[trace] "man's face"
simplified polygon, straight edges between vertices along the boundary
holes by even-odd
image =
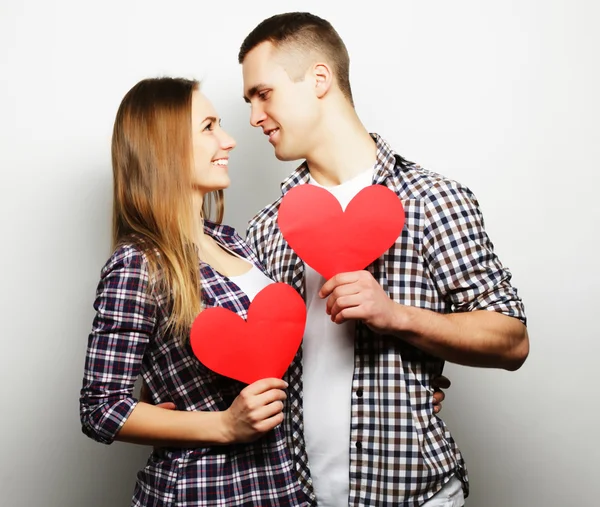
[[[302,80],[292,80],[286,70],[286,65],[294,65],[293,55],[286,54],[284,50],[278,50],[269,42],[263,42],[248,53],[243,63],[244,98],[251,106],[250,122],[253,126],[262,128],[275,150],[277,159],[286,161],[306,158],[315,141],[317,123],[319,115],[318,100],[315,93],[314,82],[309,71],[304,75]]]

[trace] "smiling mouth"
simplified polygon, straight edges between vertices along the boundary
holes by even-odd
[[[228,165],[228,159],[218,159],[212,161],[212,164],[215,165],[223,167],[227,167]]]
[[[269,138],[270,139],[272,138],[274,134],[276,134],[279,130],[279,128],[275,128],[275,129],[268,130],[264,132]]]

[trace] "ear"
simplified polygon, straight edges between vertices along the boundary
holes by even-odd
[[[333,83],[333,75],[331,69],[329,65],[325,63],[316,63],[313,68],[313,75],[315,82],[315,88],[316,94],[318,98],[323,98],[327,94]]]

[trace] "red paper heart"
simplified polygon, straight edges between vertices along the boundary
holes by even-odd
[[[278,215],[278,224],[285,239],[298,256],[327,280],[339,273],[360,270],[365,268],[389,249],[401,234],[405,219],[404,209],[398,196],[388,188],[382,185],[372,185],[361,190],[350,202],[344,213],[338,200],[326,189],[309,184],[295,186],[285,194],[280,205]]]
[[[282,283],[272,283],[257,294],[249,307],[246,320],[230,310],[220,307],[215,307],[203,310],[196,318],[191,329],[190,342],[195,356],[208,368],[220,374],[249,384],[263,378],[281,378],[291,363],[301,343],[304,331],[306,318],[306,306],[301,296],[289,285]]]

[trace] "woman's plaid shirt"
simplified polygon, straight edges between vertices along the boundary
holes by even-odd
[[[433,413],[431,379],[442,372],[443,362],[397,339],[376,334],[357,322],[355,341],[355,366],[352,384],[350,457],[349,472],[349,506],[418,506],[433,495],[456,473],[462,480],[468,494],[468,480],[463,458],[444,422]],[[393,152],[387,143],[376,134],[372,134],[377,146],[377,161],[373,183],[385,185],[396,193],[404,205],[406,217],[404,230],[394,245],[368,268],[391,298],[396,302],[442,313],[481,310],[496,311],[525,321],[524,309],[515,289],[510,284],[511,274],[500,262],[486,233],[477,200],[468,188],[406,161]],[[304,293],[304,265],[284,240],[277,224],[277,213],[281,198],[260,212],[248,225],[247,240],[273,279],[294,286],[300,293]],[[297,473],[308,496],[315,502],[303,436],[302,407],[302,353],[301,349],[287,373],[289,410],[286,425]],[[308,167],[303,163],[282,185],[283,196],[291,187],[309,182]]]
[[[81,420],[84,433],[97,441],[110,444],[138,402],[132,396],[135,381],[141,373],[155,403],[173,401],[179,410],[195,410],[214,411],[227,409],[244,385],[214,373],[206,368],[194,357],[188,342],[182,347],[174,335],[164,332],[169,310],[166,298],[153,289],[144,255],[138,248],[128,245],[117,249],[102,270],[94,307],[97,312],[89,338],[80,403]],[[309,505],[297,479],[281,425],[254,443],[190,449],[158,449],[153,452],[144,468],[138,473],[132,505],[140,506],[290,506]],[[245,294],[232,282],[216,273],[210,266],[201,263],[203,306],[222,306],[245,318],[249,302]],[[205,232],[223,245],[259,266],[258,260],[243,241],[231,228],[205,222]]]

